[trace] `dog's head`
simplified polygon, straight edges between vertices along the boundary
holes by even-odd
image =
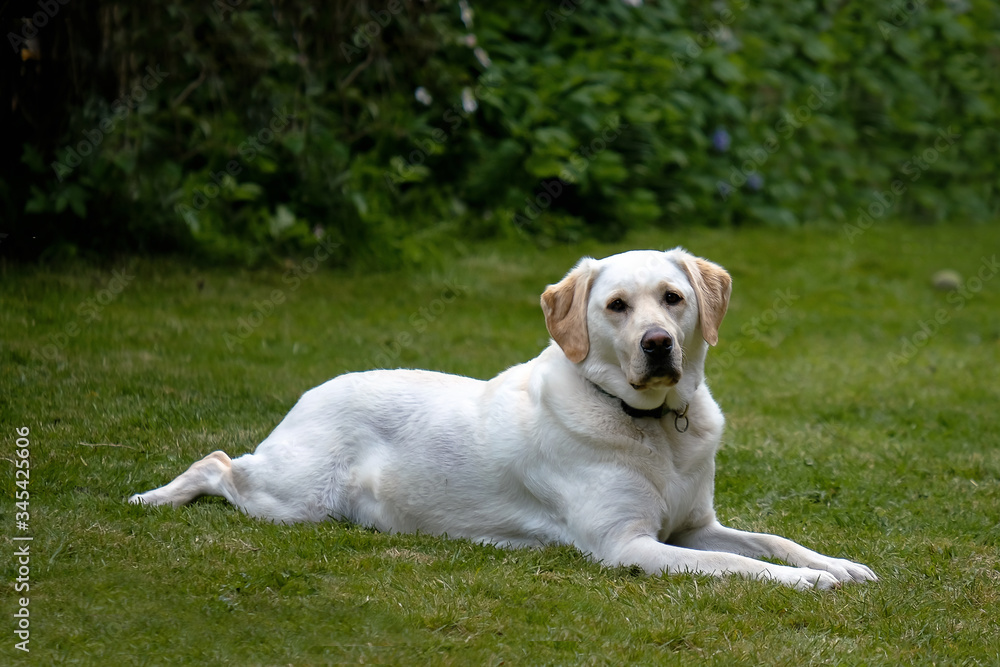
[[[668,392],[694,370],[700,376],[707,346],[717,344],[719,327],[727,309],[731,290],[731,278],[723,268],[678,248],[666,252],[650,251],[631,251],[599,260],[585,258],[560,282],[547,288],[541,298],[547,328],[568,359],[581,366],[584,376],[636,408],[647,409],[662,405]]]

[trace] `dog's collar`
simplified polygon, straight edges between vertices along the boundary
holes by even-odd
[[[689,405],[688,403],[680,410],[671,409],[667,406],[666,402],[657,408],[649,409],[639,409],[630,405],[623,399],[619,399],[623,412],[633,418],[652,418],[658,420],[662,419],[666,415],[672,413],[675,415],[674,422],[675,428],[679,433],[683,433],[687,431],[689,426],[689,420],[687,416]],[[613,398],[619,398],[606,391],[595,383],[590,383],[602,393]]]

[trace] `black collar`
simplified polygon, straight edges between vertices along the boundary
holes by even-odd
[[[636,419],[643,418],[652,418],[658,420],[662,419],[666,415],[672,413],[675,415],[675,427],[678,432],[683,433],[687,431],[689,424],[689,420],[687,414],[689,404],[684,406],[682,410],[675,410],[668,407],[666,403],[656,408],[646,410],[635,408],[627,403],[622,399],[619,399],[623,412],[629,416]],[[607,392],[595,383],[590,383],[602,393],[613,398],[618,398]]]
[[[666,407],[666,403],[656,408],[647,410],[634,408],[628,404],[623,400],[621,400],[621,406],[624,412],[631,417],[636,418],[643,418],[647,417],[655,419],[661,419],[665,413],[670,410]]]

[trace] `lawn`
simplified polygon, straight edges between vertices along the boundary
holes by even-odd
[[[339,270],[312,259],[265,271],[203,268],[163,260],[125,259],[109,265],[60,268],[0,265],[0,418],[7,471],[2,476],[3,605],[0,662],[115,664],[223,663],[552,664],[997,664],[1000,660],[1000,380],[1000,280],[995,276],[1000,229],[986,226],[913,227],[880,222],[852,240],[842,228],[652,231],[609,245],[485,249],[430,270],[372,274]],[[731,307],[707,366],[710,384],[728,419],[716,486],[717,513],[724,524],[785,535],[821,552],[869,564],[881,581],[830,592],[796,592],[765,582],[692,576],[644,577],[627,568],[604,568],[568,546],[514,551],[422,535],[388,535],[337,523],[279,526],[247,518],[217,498],[179,509],[127,506],[125,496],[166,483],[196,459],[218,448],[234,456],[253,450],[305,390],[341,373],[378,366],[427,368],[485,378],[537,354],[548,341],[537,297],[583,254],[601,256],[629,248],[679,245],[724,265],[735,278]],[[15,507],[16,430],[29,429],[30,506]],[[28,599],[30,655],[15,649],[22,598]],[[957,290],[935,289],[932,274],[950,268],[964,277]],[[28,591],[15,592],[20,566],[14,552],[29,544]],[[22,508],[30,514],[24,531],[14,521]]]

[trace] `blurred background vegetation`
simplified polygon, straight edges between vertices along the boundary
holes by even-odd
[[[863,2],[859,0],[660,1],[466,2],[255,0],[151,0],[141,3],[52,0],[0,3],[0,18],[7,43],[0,78],[3,160],[0,190],[0,254],[23,259],[113,256],[125,252],[180,252],[213,261],[255,264],[333,247],[337,264],[380,266],[419,262],[478,240],[519,238],[540,245],[591,238],[609,240],[633,228],[807,224],[868,225],[889,217],[929,223],[957,220],[996,221],[999,212],[1000,6],[990,0]]]

